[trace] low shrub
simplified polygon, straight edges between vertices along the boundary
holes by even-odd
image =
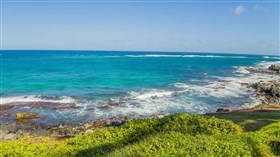
[[[96,129],[91,133],[80,134],[73,138],[59,142],[50,140],[49,138],[37,138],[25,137],[15,141],[10,141],[0,142],[0,155],[5,157],[10,156],[42,157],[86,156],[262,156],[273,155],[272,152],[277,153],[278,143],[272,142],[279,139],[279,123],[272,124],[264,128],[257,132],[253,132],[247,133],[242,131],[241,127],[230,121],[218,119],[211,117],[205,117],[197,115],[180,114],[178,115],[167,116],[163,118],[138,119],[127,123],[119,127],[109,127],[101,129]]]

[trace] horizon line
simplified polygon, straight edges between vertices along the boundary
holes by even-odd
[[[97,51],[106,52],[110,51],[115,52],[151,52],[160,53],[158,52],[165,53],[201,53],[224,54],[228,54],[245,55],[261,55],[276,56],[280,56],[280,53],[276,54],[271,54],[255,53],[251,53],[243,52],[245,53],[239,52],[224,52],[216,51],[218,52],[204,51],[176,51],[158,50],[105,50],[85,49],[86,50],[80,49],[1,49],[0,51]]]

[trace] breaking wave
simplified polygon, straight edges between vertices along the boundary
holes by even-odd
[[[205,85],[194,84],[183,82],[178,82],[171,84],[164,89],[145,89],[138,91],[130,91],[125,96],[119,97],[113,97],[109,99],[94,99],[74,98],[66,96],[57,97],[36,95],[26,96],[3,97],[0,104],[5,104],[19,102],[43,102],[66,103],[75,103],[82,108],[76,109],[51,111],[53,110],[44,111],[36,109],[36,112],[40,112],[49,116],[49,122],[57,121],[61,121],[72,124],[76,122],[84,122],[88,120],[96,120],[110,118],[118,116],[149,117],[148,116],[163,114],[184,113],[197,113],[202,114],[208,112],[213,112],[218,108],[244,108],[259,105],[260,102],[254,97],[253,90],[242,85],[243,84],[256,82],[260,80],[266,81],[279,80],[279,76],[273,76],[266,74],[257,73],[253,74],[246,70],[252,67],[235,67],[234,75],[230,77],[220,77],[214,81],[209,82]],[[280,62],[263,62],[255,65],[254,68],[268,68],[269,65],[274,64],[280,64]]]
[[[203,58],[248,58],[244,56],[227,56],[211,55],[160,55],[154,54],[150,54],[148,55],[124,55],[127,57],[140,57],[138,58],[143,57],[175,57],[190,58],[198,58],[196,57]]]
[[[26,103],[29,102],[44,102],[61,103],[75,103],[76,100],[74,98],[66,96],[50,96],[32,95],[27,95],[25,96],[21,96],[3,97],[1,99],[0,104],[6,104],[20,102]]]

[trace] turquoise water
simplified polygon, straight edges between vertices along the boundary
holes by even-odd
[[[69,102],[73,101],[83,108],[69,111],[48,111],[41,109],[29,109],[44,114],[51,114],[56,121],[67,121],[62,118],[67,115],[71,115],[70,121],[90,120],[106,118],[114,116],[130,115],[135,116],[147,116],[155,114],[165,114],[182,112],[201,113],[215,110],[218,106],[240,106],[245,102],[249,101],[249,94],[220,97],[205,94],[201,95],[191,91],[181,90],[184,89],[191,89],[195,87],[204,87],[223,78],[232,77],[237,77],[235,66],[255,66],[262,62],[279,61],[279,57],[275,56],[242,55],[222,54],[188,53],[184,53],[138,52],[122,52],[100,51],[1,51],[2,62],[1,66],[2,70],[2,90],[1,95],[4,102],[38,101],[42,99],[49,101],[53,99],[63,102]],[[115,101],[119,102],[124,101],[123,105],[105,110],[98,109],[97,107]],[[163,104],[167,102],[175,106]]]

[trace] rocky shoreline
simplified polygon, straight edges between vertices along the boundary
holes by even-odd
[[[251,108],[239,109],[236,110],[219,108],[216,112],[218,113],[221,112],[225,113],[226,112],[238,111],[243,112],[243,111],[264,109],[264,108],[268,109],[268,108],[272,109],[280,110],[280,66],[271,64],[268,68],[268,69],[263,70],[255,69],[249,68],[251,69],[245,69],[251,73],[255,73],[266,74],[273,76],[278,76],[279,74],[279,79],[275,81],[263,81],[261,80],[257,82],[253,83],[239,83],[243,86],[244,86],[249,89],[253,89],[254,91],[254,95],[255,99],[262,103],[258,104],[260,105]]]
[[[34,119],[45,118],[33,112],[25,112],[9,113],[4,111],[13,108],[21,108],[25,107],[34,108],[40,108],[56,110],[73,109],[77,109],[80,107],[75,104],[70,104],[43,102],[34,102],[30,103],[8,104],[0,105],[0,118],[7,118],[14,119],[15,122],[3,124],[0,127],[0,140],[14,140],[19,138],[23,136],[44,136],[53,137],[57,139],[72,137],[78,134],[88,133],[93,132],[93,129],[105,127],[110,126],[119,126],[129,121],[133,118],[128,116],[122,117],[116,117],[105,120],[94,121],[90,123],[86,123],[82,125],[78,126],[63,125],[55,126],[45,126],[39,125],[31,121]],[[235,110],[229,109],[225,109],[221,108],[217,109],[217,113],[226,113],[236,111],[256,110],[263,108],[270,108],[272,107],[277,110],[280,110],[280,80],[275,81],[261,81],[253,83],[240,83],[249,89],[253,89],[254,91],[255,98],[261,102],[261,105],[248,109]],[[268,69],[264,70],[252,69],[246,69],[251,73],[259,73],[271,75],[280,75],[280,66],[275,65],[271,65]],[[160,118],[165,115],[155,115]]]

